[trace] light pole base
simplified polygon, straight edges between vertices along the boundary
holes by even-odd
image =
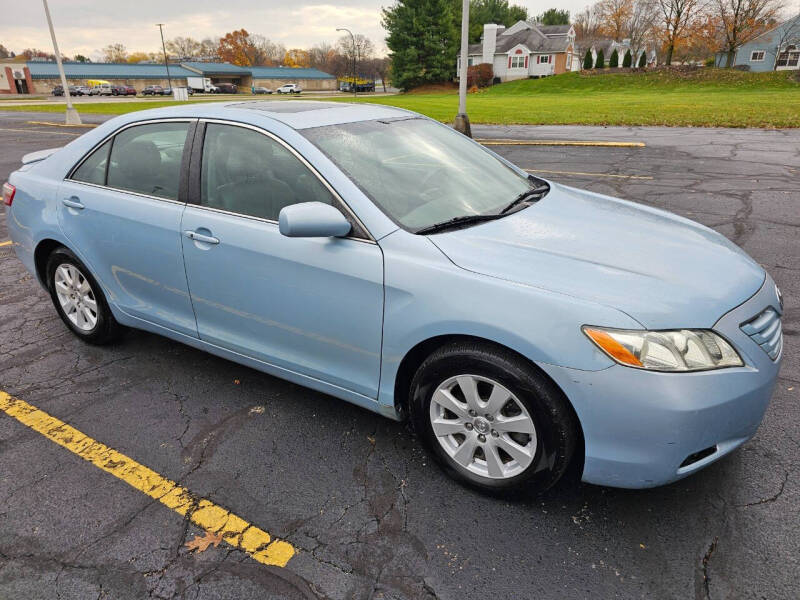
[[[455,130],[469,137],[472,137],[471,132],[470,122],[468,116],[464,113],[460,113],[455,118],[453,126]]]
[[[65,123],[68,125],[81,125],[82,123],[80,117],[76,108],[72,107],[66,109],[66,116]]]

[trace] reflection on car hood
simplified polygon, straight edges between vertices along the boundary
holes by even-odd
[[[487,275],[599,302],[626,312],[647,328],[710,327],[725,313],[750,297],[759,289],[765,278],[765,271],[733,243],[709,228],[664,211],[552,183],[551,192],[538,203],[507,217],[468,228],[429,237],[458,267]]]

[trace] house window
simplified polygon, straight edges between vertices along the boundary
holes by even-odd
[[[777,67],[797,67],[800,60],[800,53],[796,45],[790,45],[784,51],[779,54],[777,62]]]
[[[765,51],[763,50],[754,50],[751,54],[750,61],[753,62],[760,62],[764,61],[765,55]]]
[[[469,57],[468,60],[468,66],[473,66],[474,62],[474,58],[473,57]]]
[[[550,61],[550,56],[548,55],[543,55],[538,57],[539,59],[539,63],[544,64],[549,63]]]
[[[525,68],[525,56],[511,56],[511,68]]]

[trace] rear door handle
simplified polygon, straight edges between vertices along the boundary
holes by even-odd
[[[62,199],[62,204],[70,208],[81,210],[86,207],[80,202],[79,197],[73,196],[71,197]]]
[[[199,242],[210,244],[219,244],[219,239],[215,237],[202,234],[195,231],[188,230],[184,231],[184,235],[188,238],[194,241]]]

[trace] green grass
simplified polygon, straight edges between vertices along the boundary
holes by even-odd
[[[791,72],[750,73],[720,69],[701,69],[687,72],[660,70],[643,73],[622,73],[591,75],[572,73],[537,80],[527,79],[498,85],[469,95],[467,101],[468,113],[473,123],[502,124],[658,125],[677,126],[756,127],[800,127],[800,85]],[[453,92],[437,92],[363,97],[360,101],[384,104],[406,108],[445,122],[452,121],[457,111],[457,94]],[[80,103],[78,111],[88,113],[115,114],[173,105],[175,101],[133,102]],[[8,110],[61,113],[65,108],[57,103],[2,108]],[[341,96],[337,100],[352,101],[350,97]]]

